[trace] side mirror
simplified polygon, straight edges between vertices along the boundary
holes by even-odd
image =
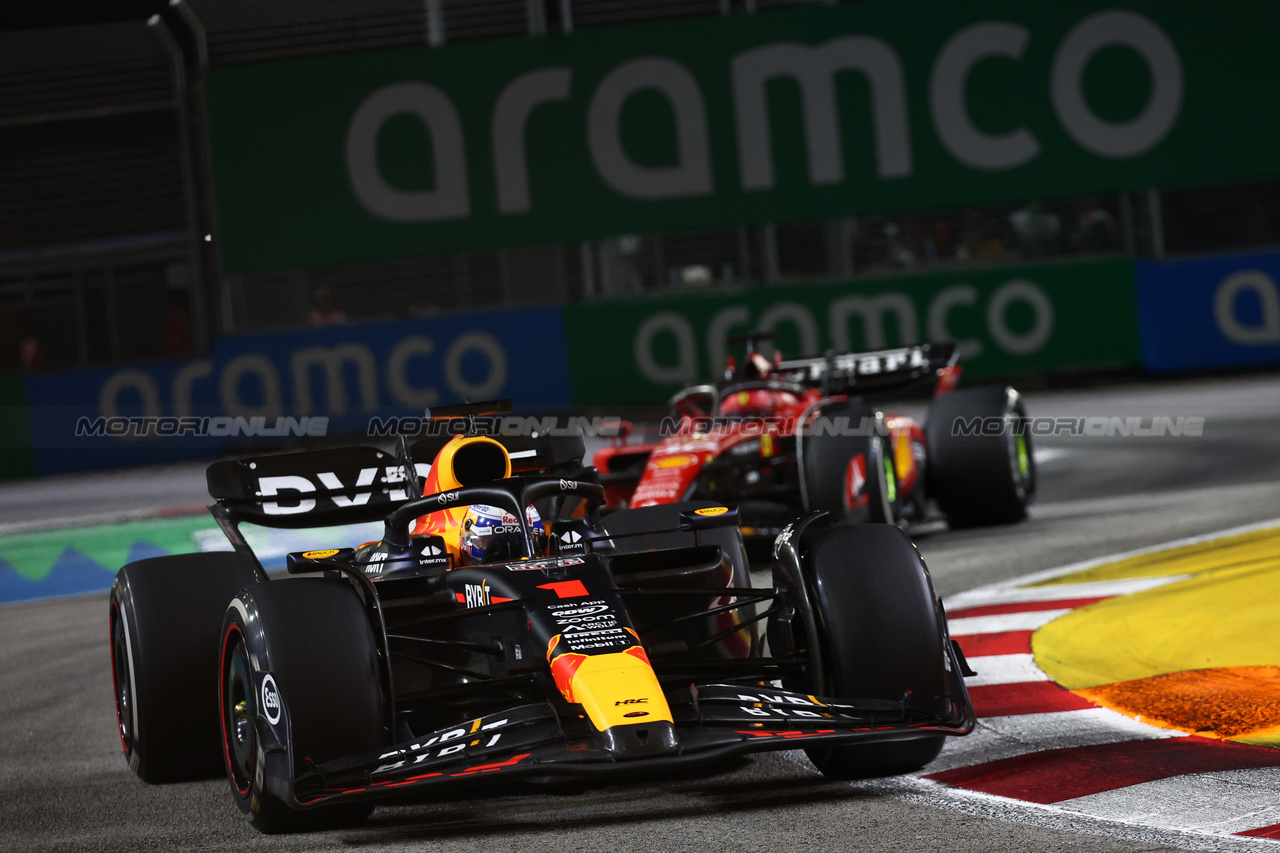
[[[723,527],[737,527],[740,522],[738,506],[713,506],[698,509],[685,511],[680,514],[680,530],[693,531]]]

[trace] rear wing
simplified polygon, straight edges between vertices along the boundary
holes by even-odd
[[[354,447],[261,456],[215,462],[205,470],[209,493],[236,522],[247,521],[268,527],[301,528],[348,524],[380,520],[398,505],[414,497],[407,481],[405,464],[394,455],[371,447]]]
[[[421,497],[418,490],[438,452],[452,436],[443,436],[416,442],[398,455],[366,446],[260,456],[214,462],[206,470],[207,489],[217,503],[211,508],[223,529],[243,521],[275,528],[305,528],[379,521],[401,505]],[[514,475],[522,474],[579,472],[586,449],[581,433],[565,436],[550,435],[505,437],[492,436],[508,449]]]
[[[958,358],[958,351],[954,343],[934,343],[877,351],[837,354],[831,353],[823,357],[785,360],[775,365],[774,379],[821,389],[824,395],[858,394],[909,385],[944,368],[954,366]]]

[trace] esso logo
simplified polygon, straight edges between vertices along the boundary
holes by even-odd
[[[262,707],[263,714],[273,726],[278,724],[281,718],[282,701],[279,691],[272,675],[268,674],[264,678],[261,691]]]

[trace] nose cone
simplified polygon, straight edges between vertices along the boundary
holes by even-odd
[[[599,747],[618,758],[637,758],[671,754],[678,750],[679,744],[673,724],[665,721],[616,726],[596,734],[594,738]]]

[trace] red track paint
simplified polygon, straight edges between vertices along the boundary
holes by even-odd
[[[976,714],[980,718],[1090,709],[1096,707],[1092,702],[1052,682],[1027,682],[970,687],[969,692]]]
[[[931,774],[926,777],[950,785],[1029,802],[1048,804],[1185,774],[1280,766],[1280,751],[1196,737],[1184,737],[1048,750],[988,763]]]
[[[1270,838],[1280,839],[1280,824],[1277,824],[1269,826],[1253,829],[1236,833],[1236,835],[1249,837]]]
[[[1031,652],[1031,638],[1034,630],[1016,631],[969,635],[954,637],[959,643],[966,658],[971,658],[989,655],[1026,654]]]
[[[1064,609],[1077,609],[1114,596],[1092,597],[1046,601],[1012,602],[979,606],[947,612],[947,620],[982,616]]]

